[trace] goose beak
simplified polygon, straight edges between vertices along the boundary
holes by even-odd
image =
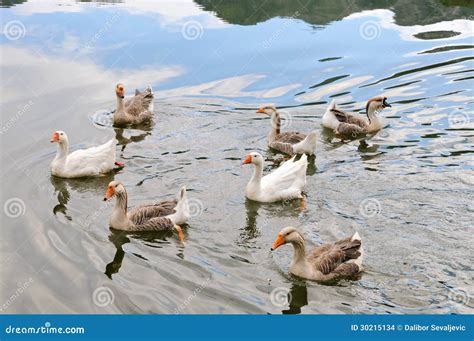
[[[54,132],[50,141],[51,143],[58,142],[59,140],[59,135],[56,131],[55,134]]]
[[[286,243],[285,242],[283,236],[280,234],[278,234],[278,236],[274,243],[273,244],[271,248],[271,251],[273,251],[275,250],[282,245]]]
[[[388,103],[387,103],[385,99],[382,104],[383,109],[384,108],[389,107],[393,107]]]
[[[265,114],[265,112],[264,108],[260,108],[255,112],[257,113],[261,113]]]
[[[103,199],[103,201],[106,201],[111,198],[114,194],[114,188],[112,187],[108,187],[108,190],[107,190]]]
[[[243,159],[242,165],[249,164],[253,161],[252,160],[250,153],[249,156],[248,154],[244,160]]]

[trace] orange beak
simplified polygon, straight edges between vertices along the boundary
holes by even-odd
[[[103,200],[106,201],[111,198],[114,194],[114,188],[111,186],[109,186],[107,192],[106,192]]]
[[[277,238],[273,244],[271,248],[271,251],[273,251],[275,250],[282,245],[286,243],[285,242],[283,236],[280,234],[278,234]]]
[[[123,87],[121,88],[117,87],[116,91],[117,95],[123,99],[124,97],[124,93],[125,89]]]
[[[59,140],[59,135],[56,131],[55,134],[54,132],[50,141],[51,143],[56,142],[60,141]]]
[[[265,113],[265,112],[264,108],[260,108],[255,112],[258,113]]]
[[[246,164],[250,164],[252,161],[251,155],[250,154],[246,156],[246,157],[242,163],[243,165]]]

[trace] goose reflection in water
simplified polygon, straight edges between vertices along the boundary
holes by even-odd
[[[302,282],[297,283],[293,283],[291,288],[287,296],[287,299],[289,304],[289,308],[285,310],[282,310],[282,314],[301,314],[301,308],[308,305],[308,296],[306,283]]]
[[[59,213],[63,214],[68,220],[72,221],[72,217],[67,214],[67,205],[71,198],[70,190],[73,194],[87,193],[91,192],[100,196],[102,188],[106,187],[109,182],[114,180],[115,173],[113,172],[101,177],[95,177],[71,179],[63,178],[53,176],[49,177],[54,188],[54,193],[57,193],[58,204],[53,207],[53,214],[56,215]]]
[[[118,140],[118,144],[122,146],[121,151],[123,152],[128,144],[134,142],[139,142],[144,140],[147,136],[151,135],[151,127],[147,127],[146,131],[140,133],[136,135],[132,135],[129,137],[124,136],[124,128],[114,128],[116,135],[116,139]]]
[[[167,231],[147,231],[139,232],[121,231],[110,228],[111,233],[109,236],[109,241],[115,246],[116,250],[113,260],[107,264],[104,272],[111,280],[113,275],[118,273],[121,267],[126,252],[123,249],[123,245],[129,243],[131,239],[143,242],[143,243],[149,247],[159,247],[159,245],[167,241],[167,237],[173,237],[173,232]],[[178,253],[176,254],[179,258],[184,259],[184,243],[178,243]],[[148,262],[148,258],[138,253],[132,253],[132,255]],[[183,232],[187,225],[183,224]]]
[[[116,248],[116,252],[112,261],[106,265],[105,274],[112,280],[112,275],[118,273],[122,265],[122,262],[126,253],[123,250],[123,244],[129,243],[130,239],[127,237],[127,233],[122,231],[113,231],[109,236],[109,240],[113,243]]]

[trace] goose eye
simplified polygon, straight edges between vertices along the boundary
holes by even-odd
[[[60,133],[61,136],[63,136],[63,133]]]

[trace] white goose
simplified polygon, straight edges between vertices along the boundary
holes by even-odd
[[[362,271],[363,251],[361,238],[357,232],[353,236],[335,242],[322,245],[313,249],[310,253],[306,254],[305,240],[302,234],[295,228],[290,226],[282,229],[279,233],[271,248],[272,251],[287,243],[292,243],[294,250],[293,260],[289,269],[290,273],[302,278],[323,282],[332,281],[344,278],[349,278],[353,277]]]
[[[125,88],[122,83],[117,84],[115,89],[117,101],[117,107],[113,116],[114,125],[123,126],[133,124],[140,124],[145,123],[151,120],[153,116],[153,101],[154,95],[151,86],[149,86],[142,92],[136,90],[135,94],[136,95],[124,101]]]
[[[58,143],[58,147],[56,156],[51,164],[51,171],[54,176],[65,178],[73,178],[95,176],[100,176],[113,170],[117,167],[124,167],[123,163],[116,162],[116,139],[112,139],[104,144],[99,146],[78,150],[68,154],[69,141],[65,132],[61,131],[57,131],[53,133],[50,143]]]
[[[299,160],[295,162],[295,157],[285,162],[278,168],[268,175],[263,176],[263,169],[264,161],[262,155],[257,152],[250,152],[242,163],[244,164],[254,164],[254,171],[252,176],[246,187],[245,194],[247,198],[256,201],[268,203],[288,199],[303,198],[302,191],[306,183],[306,172],[308,164],[307,157],[304,153]]]
[[[387,107],[391,107],[391,105],[386,102],[387,98],[383,96],[377,96],[369,100],[366,105],[366,110],[367,120],[361,117],[357,114],[353,114],[339,110],[336,105],[335,101],[333,100],[323,116],[322,121],[322,125],[327,128],[332,129],[336,134],[343,135],[355,135],[371,133],[381,130],[383,128],[383,124],[376,114],[380,112]]]

